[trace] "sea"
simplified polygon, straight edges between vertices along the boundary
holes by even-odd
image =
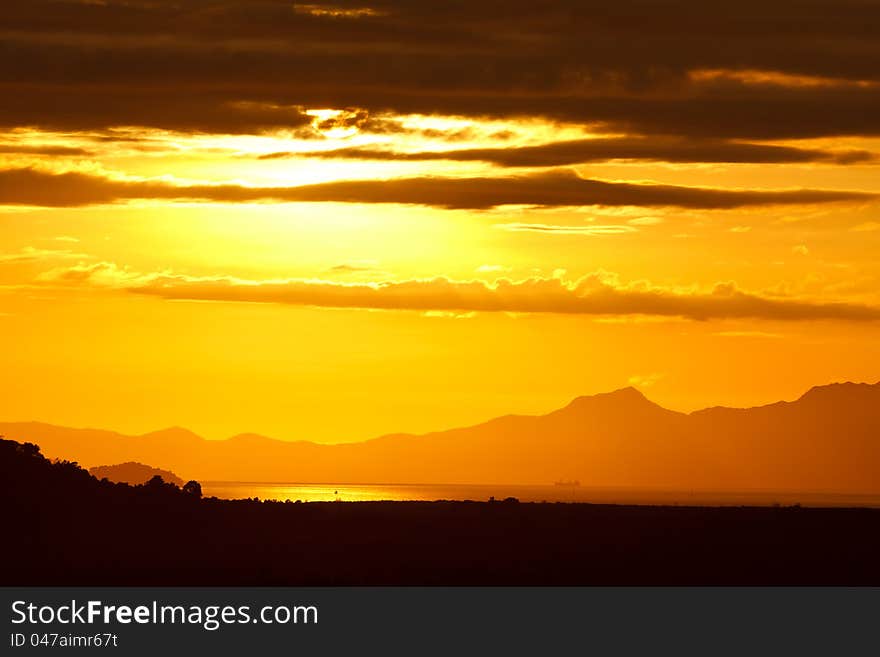
[[[474,501],[503,500],[511,496],[522,502],[619,504],[624,505],[768,506],[838,507],[867,507],[880,508],[880,495],[866,495],[820,492],[811,493],[760,491],[745,492],[657,490],[622,488],[599,488],[579,485],[429,484],[285,483],[210,481],[202,483],[203,495],[226,499],[256,498],[263,500],[314,502],[338,501],[343,502],[368,501],[435,501],[439,500]]]

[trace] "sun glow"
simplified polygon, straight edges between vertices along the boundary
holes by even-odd
[[[70,3],[70,31],[49,30],[10,14],[13,47],[27,50],[4,85],[0,116],[0,334],[11,375],[0,382],[0,398],[23,417],[136,431],[182,424],[217,438],[243,430],[336,442],[396,431],[442,428],[504,413],[549,411],[576,395],[637,383],[673,409],[785,399],[820,381],[874,377],[880,362],[874,317],[880,304],[876,76],[864,63],[876,45],[855,28],[844,43],[830,33],[813,56],[792,67],[790,49],[813,47],[780,32],[778,47],[755,49],[734,21],[721,32],[710,20],[705,33],[735,46],[708,51],[683,33],[658,42],[668,16],[603,23],[549,10],[539,26],[528,16],[475,10],[462,25],[417,4],[347,6],[316,3],[253,7],[243,22],[234,2],[191,13],[178,3],[112,3],[113,11]],[[751,52],[747,70],[731,53]]]

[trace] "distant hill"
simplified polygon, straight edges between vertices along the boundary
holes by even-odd
[[[0,432],[9,438],[37,443],[48,457],[76,460],[87,467],[108,462],[138,461],[158,464],[201,480],[411,483],[493,483],[548,484],[558,480],[578,480],[585,486],[711,490],[782,490],[877,494],[880,490],[880,385],[844,383],[813,388],[799,399],[749,409],[713,408],[688,414],[671,411],[654,404],[633,388],[578,398],[559,410],[540,416],[508,415],[473,426],[419,435],[394,434],[359,443],[324,445],[304,441],[288,442],[251,434],[208,442],[186,429],[174,428],[135,437],[107,431],[66,428],[37,423],[0,423]]]
[[[138,462],[131,461],[114,465],[97,466],[89,468],[89,473],[98,479],[104,478],[117,483],[125,483],[133,485],[143,484],[158,475],[166,482],[182,487],[185,482],[172,472],[155,468]]]

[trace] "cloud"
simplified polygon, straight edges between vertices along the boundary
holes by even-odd
[[[32,262],[50,259],[79,258],[84,258],[89,257],[85,254],[77,253],[67,250],[40,249],[35,247],[27,246],[17,252],[7,253],[0,253],[0,263],[11,263]]]
[[[289,187],[252,187],[228,184],[206,185],[177,185],[155,180],[118,180],[77,172],[51,174],[30,168],[0,170],[0,204],[69,207],[114,203],[134,199],[187,199],[231,203],[262,202],[321,202],[414,204],[455,209],[486,209],[509,204],[539,206],[669,206],[709,209],[723,209],[776,204],[802,204],[871,200],[877,196],[866,192],[826,190],[738,190],[600,181],[580,178],[571,170],[555,170],[518,176],[457,178],[449,177],[417,177],[382,180],[349,180]]]
[[[450,311],[433,311],[426,311],[422,313],[423,317],[435,318],[458,319],[469,319],[477,315],[475,312],[470,312],[462,313]]]
[[[287,0],[247,0],[58,2],[53,0],[4,3],[4,34],[0,49],[0,124],[85,129],[118,125],[144,125],[200,132],[243,132],[308,124],[307,118],[288,108],[363,108],[372,113],[392,112],[480,116],[543,116],[583,122],[603,122],[645,133],[715,136],[781,137],[880,133],[880,97],[873,86],[835,82],[878,81],[880,7],[874,2],[843,0],[830,20],[827,4],[803,0],[782,3],[748,0],[722,10],[697,0],[601,3],[567,0],[539,5],[529,0],[505,1],[502,11],[490,3],[413,2],[382,0],[361,5],[346,2],[294,4]],[[807,78],[829,80],[828,84],[803,85]]]
[[[0,91],[4,96],[4,103],[0,104],[0,127],[38,127],[42,129],[66,131],[78,130],[83,131],[125,126],[133,126],[196,133],[231,134],[249,134],[275,130],[295,130],[309,127],[313,122],[313,117],[306,114],[300,105],[258,100],[214,90],[194,93],[197,83],[191,88],[166,88],[161,102],[156,102],[153,89],[106,86],[99,90],[89,89],[87,84],[49,85],[42,87],[32,83],[22,87],[14,84],[4,84],[0,77]],[[22,54],[0,44],[0,57],[13,57]],[[31,53],[39,57],[40,49]],[[137,60],[131,64],[138,67]]]
[[[665,373],[649,373],[651,374],[639,375],[634,375],[628,378],[628,383],[631,385],[642,388],[651,387],[661,380],[665,375]]]
[[[373,260],[367,260],[363,261],[356,261],[343,263],[330,267],[327,271],[332,274],[353,274],[374,273],[378,272],[377,265],[379,264]]]
[[[754,318],[774,320],[829,320],[880,321],[880,307],[851,303],[768,297],[742,290],[732,283],[718,283],[708,292],[684,291],[658,286],[642,281],[625,284],[608,272],[598,272],[568,282],[561,277],[535,277],[517,281],[501,278],[492,283],[479,280],[456,281],[444,278],[345,283],[314,279],[247,280],[224,276],[198,277],[162,272],[144,274],[121,268],[112,263],[103,262],[51,270],[39,278],[43,284],[108,288],[170,300],[270,303],[317,307],[464,313],[474,312],[547,313],[588,316],[615,316],[640,315],[704,320],[734,318]]]
[[[89,150],[77,147],[72,147],[53,145],[43,145],[39,146],[20,144],[0,144],[0,153],[9,154],[34,155],[67,156],[86,156],[92,154]]]
[[[880,221],[868,221],[859,224],[850,229],[851,231],[860,232],[871,232],[880,230]]]
[[[664,222],[664,219],[662,217],[652,216],[640,216],[642,217],[637,217],[627,220],[627,223],[634,226],[651,226],[658,225]]]
[[[627,225],[586,225],[582,226],[529,223],[505,223],[494,225],[499,229],[515,232],[532,232],[565,235],[615,235],[638,232],[638,229]]]
[[[698,140],[669,137],[616,137],[572,140],[539,145],[501,148],[481,148],[435,151],[403,152],[365,146],[303,153],[272,153],[264,155],[258,159],[276,159],[287,157],[335,158],[404,161],[443,160],[464,161],[483,161],[506,167],[549,167],[618,159],[672,162],[769,163],[824,162],[847,164],[876,160],[875,155],[864,150],[839,152],[708,139]]]
[[[346,264],[342,264],[331,267],[329,271],[334,272],[348,273],[352,272],[356,272],[369,271],[369,268]]]
[[[145,275],[119,267],[114,263],[104,262],[87,264],[81,263],[73,266],[56,268],[43,273],[36,278],[39,283],[49,283],[67,286],[85,286],[103,288],[121,288],[157,278],[160,274]]]
[[[293,8],[295,12],[307,14],[321,17],[325,16],[334,18],[349,19],[353,19],[365,17],[379,16],[383,13],[371,8],[365,7],[347,8],[329,4],[302,4],[296,3]]]
[[[777,333],[758,331],[724,331],[715,333],[715,335],[723,337],[734,337],[757,338],[780,339],[785,337],[784,335]]]

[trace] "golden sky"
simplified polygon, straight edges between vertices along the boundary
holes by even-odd
[[[745,3],[734,14],[690,0],[595,8],[584,2],[468,3],[452,10],[443,2],[336,3],[25,0],[5,5],[0,50],[0,420],[35,420],[137,433],[178,424],[215,439],[246,431],[282,438],[333,442],[451,427],[503,414],[547,412],[578,396],[633,385],[664,406],[685,411],[717,404],[750,405],[795,397],[811,386],[837,380],[876,381],[880,370],[880,43],[880,12],[872,4],[834,15],[810,3]]]

